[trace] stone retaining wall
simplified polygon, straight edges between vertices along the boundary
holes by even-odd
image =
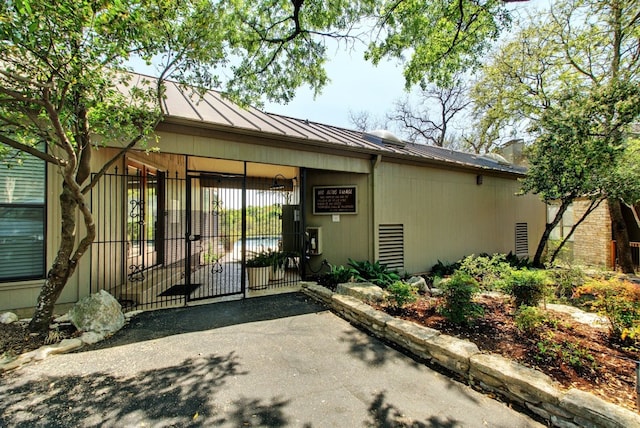
[[[314,283],[302,283],[302,289],[305,294],[326,304],[345,319],[367,330],[377,337],[394,343],[420,358],[437,364],[459,375],[476,388],[499,395],[509,401],[527,408],[547,421],[553,426],[565,428],[583,427],[588,428],[598,427],[617,428],[640,427],[640,415],[629,410],[603,400],[590,393],[573,388],[566,390],[548,376],[498,355],[483,353],[472,342],[445,335],[436,330],[392,317],[367,305],[355,297],[333,293],[329,290]]]

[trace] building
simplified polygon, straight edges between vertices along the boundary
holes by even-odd
[[[72,302],[101,288],[109,291],[124,304],[144,308],[181,304],[194,300],[216,298],[237,298],[288,288],[329,264],[346,264],[348,259],[380,261],[405,273],[425,272],[439,260],[453,261],[472,253],[514,252],[520,255],[532,254],[545,225],[545,206],[534,195],[516,196],[524,169],[497,157],[484,157],[436,147],[406,143],[383,131],[364,133],[294,118],[270,114],[251,108],[244,110],[212,91],[199,100],[170,81],[167,86],[166,117],[157,129],[159,152],[131,151],[113,167],[89,196],[99,235],[59,299],[59,303]],[[30,159],[27,168],[0,171],[0,185],[4,190],[0,206],[0,309],[32,307],[58,246],[60,217],[58,205],[60,178],[55,170]],[[283,273],[257,285],[249,285],[247,261],[262,251],[284,252]],[[118,143],[111,142],[93,153],[94,171],[118,150]]]
[[[612,225],[607,202],[605,199],[577,226],[559,255],[561,259],[571,263],[608,269],[615,269],[617,265],[616,254],[616,245],[613,235]],[[573,226],[580,221],[591,204],[591,200],[579,199],[569,206],[558,225],[552,232],[550,239],[554,247],[561,240],[568,235]],[[640,231],[638,216],[639,208],[623,206],[623,214],[629,235],[633,263],[637,269],[639,265]],[[549,204],[548,211],[549,222],[554,217],[558,207]]]

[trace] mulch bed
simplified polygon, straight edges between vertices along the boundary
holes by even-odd
[[[391,315],[439,330],[445,334],[470,340],[476,344],[480,350],[498,354],[545,373],[565,387],[573,387],[590,392],[610,402],[636,411],[635,372],[635,361],[640,360],[640,350],[622,346],[609,339],[608,331],[596,328],[577,322],[567,314],[549,311],[556,321],[555,326],[545,325],[534,335],[525,335],[517,329],[514,322],[515,308],[508,298],[483,296],[476,300],[484,308],[484,316],[466,326],[451,323],[436,312],[437,299],[422,299],[397,311],[385,306],[377,307]]]

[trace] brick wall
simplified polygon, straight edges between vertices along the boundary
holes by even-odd
[[[589,265],[602,266],[609,266],[611,258],[611,222],[606,201],[604,200],[596,210],[592,212],[574,232],[574,238],[573,253],[575,262]],[[573,203],[574,211],[574,221],[577,222],[582,216],[589,205],[591,201],[577,201]]]

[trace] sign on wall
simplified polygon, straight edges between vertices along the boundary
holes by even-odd
[[[354,185],[346,186],[317,186],[313,187],[313,214],[357,214],[357,187]]]

